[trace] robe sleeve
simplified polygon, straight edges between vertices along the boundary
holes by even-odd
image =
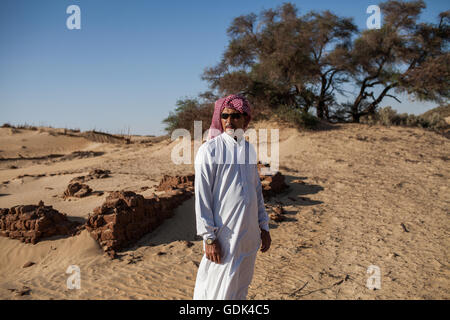
[[[213,197],[212,193],[215,175],[213,169],[213,164],[204,145],[202,145],[198,150],[195,160],[195,206],[196,220],[197,234],[205,240],[209,238],[215,239],[216,237],[215,232],[219,229],[215,226],[213,208]]]
[[[264,230],[269,231],[269,227],[268,222],[269,222],[269,218],[265,209],[264,200],[262,192],[262,186],[259,175],[258,170],[256,165],[255,167],[255,171],[256,171],[255,175],[256,179],[255,179],[257,199],[258,205],[258,220],[260,229]]]

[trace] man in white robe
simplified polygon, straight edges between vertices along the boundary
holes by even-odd
[[[246,128],[251,117],[249,104],[243,96],[232,95],[217,101],[211,128],[219,134],[202,145],[198,150],[195,161],[195,203],[197,234],[203,238],[205,254],[199,266],[194,292],[194,299],[225,299],[242,300],[246,298],[253,275],[256,257],[259,248],[263,253],[269,249],[271,242],[268,224],[268,217],[265,210],[261,184],[256,164],[256,152],[243,136],[243,132]],[[220,115],[220,126],[217,120]]]

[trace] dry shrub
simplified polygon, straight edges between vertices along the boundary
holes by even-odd
[[[387,106],[378,110],[375,115],[371,115],[362,117],[362,123],[373,124],[379,124],[387,126],[395,125],[399,126],[416,127],[424,128],[438,132],[439,132],[449,127],[444,118],[438,113],[432,113],[425,115],[421,115],[417,116],[413,114],[409,114],[405,113],[399,114],[393,109],[389,106]]]
[[[283,105],[279,107],[274,111],[274,115],[281,120],[292,124],[297,127],[301,128],[312,129],[316,127],[319,123],[319,119],[310,113],[306,112]]]

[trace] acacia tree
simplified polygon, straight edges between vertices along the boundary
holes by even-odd
[[[253,13],[235,18],[227,31],[231,39],[220,63],[216,66],[205,70],[202,78],[210,83],[211,88],[223,93],[235,92],[240,90],[268,107],[283,105],[308,111],[310,107],[315,107],[319,118],[327,116],[327,105],[334,100],[334,91],[339,92],[339,85],[345,81],[346,65],[342,58],[349,54],[348,50],[352,34],[358,30],[350,19],[340,18],[328,11],[321,13],[313,12],[301,17],[297,16],[297,8],[289,2],[280,7],[263,11],[259,16]]]
[[[375,113],[376,109],[385,97],[390,97],[398,100],[392,92],[406,92],[413,95],[422,100],[439,100],[443,98],[448,98],[449,83],[448,26],[448,13],[442,13],[440,23],[436,25],[425,23],[417,24],[417,20],[421,12],[425,7],[425,3],[421,0],[412,2],[390,1],[380,4],[383,15],[384,22],[381,28],[363,31],[359,38],[355,39],[350,58],[346,63],[358,88],[358,92],[353,102],[344,105],[345,113],[350,114],[352,122],[358,122],[361,116]],[[444,63],[441,67],[434,69],[439,63]],[[375,89],[379,89],[379,93],[375,95]]]
[[[384,98],[390,97],[398,100],[394,93],[406,92],[421,100],[443,102],[450,97],[450,56],[448,48],[450,11],[439,14],[439,23],[417,23],[418,18],[425,6],[423,0],[408,2],[390,0],[380,4],[383,15],[383,26],[379,29],[362,31],[356,39],[351,38],[358,31],[351,19],[341,18],[327,11],[299,16],[294,5],[287,3],[277,8],[263,11],[258,15],[253,13],[235,18],[227,31],[230,41],[220,61],[216,66],[205,69],[202,78],[208,82],[212,91],[200,95],[200,99],[178,100],[176,113],[170,115],[166,122],[170,128],[179,125],[178,118],[182,119],[187,124],[191,114],[211,111],[214,100],[219,96],[231,93],[242,93],[248,96],[251,102],[259,106],[258,111],[265,108],[273,109],[283,105],[306,112],[314,107],[319,118],[359,122],[361,116],[375,113],[377,108]],[[356,85],[357,91],[352,100],[344,104],[336,104],[336,94],[347,95],[341,87],[346,81]]]
[[[401,76],[399,86],[420,100],[428,100],[443,103],[450,98],[450,54],[449,50],[450,26],[450,10],[439,14],[439,24],[433,24],[423,23],[418,26],[413,38],[402,55],[403,60],[409,65],[408,70]]]
[[[310,83],[315,87],[317,116],[322,119],[325,111],[326,118],[329,119],[328,109],[328,105],[334,103],[334,92],[343,93],[340,89],[340,85],[348,81],[348,69],[346,63],[348,60],[352,34],[358,30],[350,19],[340,18],[328,11],[321,13],[310,13],[305,18],[305,26],[304,30],[308,30],[304,35],[308,43],[309,54],[313,63],[310,71],[314,81]]]

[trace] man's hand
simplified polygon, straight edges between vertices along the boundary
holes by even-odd
[[[266,252],[270,247],[271,243],[271,239],[269,231],[263,230],[261,228],[261,238],[262,242],[261,247],[261,252]]]
[[[205,243],[205,250],[206,258],[216,263],[221,263],[221,250],[220,245],[218,241],[218,239],[217,239],[212,243],[214,244],[209,245]]]

